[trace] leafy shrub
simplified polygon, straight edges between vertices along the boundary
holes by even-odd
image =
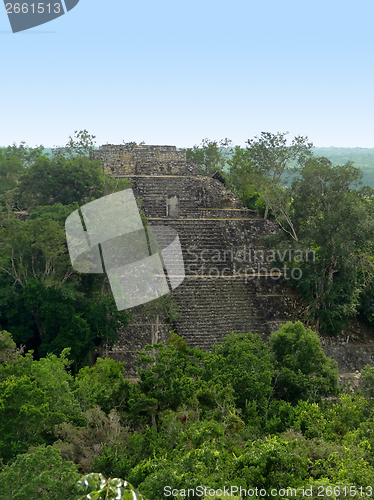
[[[295,487],[301,486],[307,477],[310,462],[306,455],[306,450],[304,445],[298,443],[298,441],[285,441],[275,437],[269,438],[268,436],[264,441],[260,440],[253,442],[247,442],[243,453],[237,460],[234,466],[234,472],[238,477],[242,478],[247,486],[256,487],[260,487],[268,489],[273,488],[284,488],[285,485]]]
[[[64,462],[61,457],[59,451],[49,446],[35,448],[27,453],[19,455],[13,464],[5,467],[0,471],[0,495],[2,500],[29,500],[33,499],[48,500],[76,500],[78,492],[76,483],[80,476],[77,472],[77,466],[71,462]]]
[[[64,422],[81,422],[81,409],[79,404],[74,398],[72,387],[73,378],[65,369],[70,363],[67,358],[68,350],[64,350],[60,358],[54,355],[49,355],[39,361],[33,361],[31,353],[20,357],[11,364],[0,364],[0,454],[6,462],[12,459],[18,454],[26,452],[30,445],[50,444],[54,439],[54,425]]]
[[[371,365],[367,365],[362,369],[361,373],[360,382],[364,396],[367,398],[373,399],[374,397],[374,367],[370,366]]]
[[[273,369],[270,358],[270,354],[268,346],[264,343],[259,335],[251,334],[236,334],[231,332],[224,340],[221,345],[216,345],[212,354],[208,354],[204,360],[205,369],[204,378],[215,382],[224,386],[231,386],[234,390],[234,396],[237,407],[241,409],[243,413],[247,410],[248,402],[255,401],[258,409],[264,409],[271,392],[271,382],[273,375]]]
[[[338,391],[338,369],[337,362],[327,357],[321,347],[319,338],[310,328],[306,329],[302,323],[299,321],[294,323],[289,322],[281,326],[280,330],[270,335],[270,344],[274,359],[276,371],[274,382],[275,396],[280,399],[296,404],[301,399],[305,400],[309,398],[313,401],[319,401],[322,396],[335,395]]]

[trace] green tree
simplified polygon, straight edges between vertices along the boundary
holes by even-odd
[[[268,437],[264,440],[259,440],[255,441],[249,440],[246,444],[243,454],[239,457],[234,466],[234,470],[238,476],[244,479],[247,488],[252,488],[256,486],[267,490],[270,499],[270,489],[274,488],[278,489],[291,487],[295,488],[304,484],[307,477],[307,473],[310,462],[306,455],[306,450],[295,441],[288,442],[275,436]]]
[[[208,175],[212,176],[216,173],[215,177],[224,182],[225,178],[224,168],[231,154],[232,141],[226,138],[218,142],[216,141],[211,141],[208,139],[203,139],[202,143],[186,150],[186,155],[187,161],[193,162],[198,166],[199,170],[202,175]]]
[[[369,365],[366,365],[361,371],[360,384],[363,393],[366,398],[370,399],[374,399],[374,367]]]
[[[267,401],[271,394],[271,383],[273,375],[273,369],[270,358],[270,353],[267,345],[262,340],[259,335],[249,334],[236,334],[232,332],[226,337],[221,345],[216,345],[212,354],[207,354],[204,360],[205,371],[204,378],[213,381],[218,384],[231,386],[234,390],[234,396],[237,407],[241,409],[244,413],[250,411],[252,407],[251,403],[255,403],[263,412],[267,406]]]
[[[61,286],[69,280],[74,273],[67,251],[65,231],[59,221],[44,217],[30,218],[25,221],[12,217],[0,230],[0,272],[5,276],[9,276],[16,283],[23,287],[32,278],[36,279],[49,285]],[[69,207],[70,213],[75,207],[74,205]]]
[[[373,279],[372,251],[374,228],[374,221],[370,201],[365,190],[358,189],[362,175],[361,171],[349,163],[342,166],[332,166],[331,162],[325,158],[313,158],[306,161],[300,172],[301,176],[292,182],[294,223],[300,240],[299,244],[292,244],[294,249],[313,249],[316,257],[308,260],[303,258],[298,265],[302,271],[302,278],[297,284],[300,291],[309,304],[309,315],[317,320],[317,328],[324,333],[331,334],[337,333],[350,317],[357,315],[360,297],[364,290],[368,288]]]
[[[363,289],[360,295],[359,300],[359,311],[361,315],[370,325],[374,325],[374,261],[374,257],[369,256],[366,262],[368,264],[369,270],[366,274],[366,278],[364,281]]]
[[[63,461],[58,450],[54,449],[49,446],[45,447],[40,447],[30,449],[27,453],[19,455],[12,464],[1,469],[0,474],[0,488],[2,500],[29,500],[33,499],[48,500],[76,500],[79,493],[77,486],[77,482],[81,476],[77,473],[78,466],[70,462]]]
[[[20,176],[25,172],[25,168],[20,159],[13,156],[8,157],[0,149],[0,227],[10,218],[13,212],[17,209],[17,205],[16,201],[18,197],[18,191],[17,189]]]
[[[122,409],[126,406],[130,393],[131,384],[128,380],[124,378],[125,372],[124,363],[118,362],[108,358],[104,359],[98,358],[92,367],[83,367],[77,374],[75,378],[76,396],[83,410],[87,410],[97,405],[108,414],[113,409],[117,410]]]
[[[296,230],[296,226],[293,221],[292,192],[291,188],[274,184],[268,181],[262,182],[261,194],[265,201],[267,200],[272,213],[282,230],[294,240],[297,242],[299,239]]]
[[[61,147],[55,147],[53,150],[53,156],[56,158],[63,158],[68,160],[72,160],[78,157],[90,157],[92,153],[95,148],[96,141],[93,140],[97,137],[90,135],[86,129],[74,132],[74,137],[69,136],[69,141],[65,146]]]
[[[12,216],[0,231],[0,327],[11,332],[16,343],[35,350],[40,357],[49,352],[58,354],[66,347],[71,347],[75,370],[88,361],[90,350],[104,340],[111,346],[116,340],[118,327],[127,325],[128,319],[126,312],[117,310],[105,275],[81,275],[73,270],[67,250],[64,223],[67,216],[78,206],[56,204],[48,207],[37,207],[24,222]]]
[[[298,176],[294,178],[292,182],[293,194],[294,199],[293,203],[295,211],[295,220],[301,229],[309,230],[316,225],[318,219],[330,213],[335,209],[336,205],[341,206],[346,196],[358,193],[357,188],[361,185],[362,173],[360,169],[355,167],[352,162],[348,162],[342,166],[333,166],[330,160],[324,157],[311,157],[304,160]]]
[[[35,148],[31,148],[26,145],[25,141],[21,141],[19,145],[15,143],[11,145],[4,148],[0,149],[0,157],[8,159],[16,159],[25,167],[29,167],[33,163],[41,156],[42,156],[45,148],[41,145]]]
[[[70,160],[60,157],[52,159],[41,157],[37,159],[21,177],[19,183],[19,205],[30,210],[36,206],[60,203],[66,205],[77,203],[81,205],[105,195],[125,189],[129,187],[129,182],[124,179],[115,179],[103,171],[99,161],[93,161],[86,157],[79,156]]]
[[[185,442],[183,448],[173,450],[167,454],[156,454],[138,464],[132,471],[128,479],[150,498],[157,499],[164,497],[166,484],[170,488],[180,490],[180,498],[184,496],[193,500],[201,498],[204,491],[204,486],[215,489],[222,488],[223,484],[228,486],[245,484],[238,474],[233,473],[233,464],[237,461],[227,447],[220,445],[223,441],[222,431],[216,423],[212,422],[201,423],[197,422],[194,429],[196,434],[200,434],[200,440],[204,437],[203,441],[198,447]],[[202,492],[197,490],[197,485],[202,485]],[[186,493],[190,489],[189,495]],[[195,491],[193,495],[191,490]]]
[[[50,444],[54,439],[54,426],[64,421],[81,422],[81,409],[74,397],[72,388],[73,378],[65,369],[70,363],[67,358],[68,351],[64,351],[60,357],[50,355],[46,358],[39,361],[33,361],[31,353],[20,357],[11,363],[3,363],[0,368],[0,456],[6,461],[12,460],[17,454],[26,452],[30,445]]]
[[[61,455],[64,460],[70,460],[79,465],[81,471],[86,472],[93,469],[91,467],[92,462],[100,456],[103,449],[103,446],[107,444],[112,447],[117,444],[122,444],[126,436],[125,429],[121,426],[118,414],[113,410],[107,415],[98,407],[88,409],[82,416],[85,420],[85,425],[76,426],[69,422],[63,422],[55,426],[54,431],[56,435],[60,438],[53,443],[53,447],[61,451]]]
[[[274,190],[281,183],[281,178],[286,172],[290,170],[290,163],[295,161],[302,162],[311,154],[310,150],[314,144],[307,142],[308,137],[298,136],[292,140],[290,145],[287,145],[287,141],[285,137],[288,132],[274,134],[267,132],[262,132],[260,137],[256,137],[247,141],[247,146],[252,164],[258,172],[262,174],[262,180],[260,188],[266,203],[266,208],[264,218],[267,219],[268,212],[271,207],[275,195]]]
[[[265,202],[260,192],[260,187],[263,174],[260,173],[251,162],[250,151],[248,148],[243,148],[239,146],[235,146],[234,153],[228,161],[228,163],[230,170],[228,176],[227,186],[240,198],[243,204],[247,208],[264,212],[265,208]]]
[[[17,349],[16,343],[12,340],[12,335],[8,332],[4,330],[0,332],[0,363],[7,362],[11,362],[19,357],[23,353],[23,349]]]
[[[281,326],[280,330],[270,335],[270,346],[274,357],[276,373],[274,380],[274,397],[296,404],[301,399],[309,399],[317,402],[322,396],[335,395],[338,390],[338,370],[336,361],[327,357],[322,350],[318,336],[310,328],[306,329],[302,323],[299,321],[295,323],[289,322]]]
[[[139,382],[138,387],[141,394],[136,398],[132,407],[132,412],[136,414],[147,412],[151,417],[152,425],[156,428],[156,413],[168,409],[176,410],[180,405],[188,403],[192,405],[196,393],[201,385],[197,375],[201,375],[202,369],[199,364],[202,353],[198,348],[190,349],[182,338],[172,332],[172,336],[167,342],[167,346],[160,343],[146,346],[143,352],[139,352],[138,363]]]
[[[128,316],[125,311],[118,311],[112,296],[107,293],[99,292],[88,296],[79,291],[61,288],[54,286],[47,286],[42,282],[31,278],[24,287],[20,288],[9,287],[0,292],[0,325],[11,332],[16,343],[37,351],[37,356],[44,356],[49,352],[59,355],[65,347],[71,347],[71,356],[74,361],[73,368],[76,371],[90,361],[90,352],[100,343],[105,340],[111,346],[117,339],[117,329],[127,324]]]

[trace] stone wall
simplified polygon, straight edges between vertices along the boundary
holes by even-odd
[[[201,176],[167,176],[149,175],[135,176],[134,175],[125,177],[133,182],[132,187],[136,198],[141,198],[144,202],[144,212],[147,217],[152,218],[165,218],[167,215],[167,202],[168,196],[178,196],[180,207],[180,214],[178,219],[191,217],[195,219],[198,218],[211,217],[210,211],[205,210],[213,207],[220,210],[212,210],[212,216],[216,218],[221,216],[226,217],[229,210],[225,213],[221,213],[222,209],[229,208],[241,209],[242,205],[240,201],[233,196],[233,194],[226,190],[223,185],[218,181],[209,177]],[[241,216],[236,212],[231,216],[247,217],[250,212],[253,217],[253,212],[243,209]]]
[[[279,230],[275,222],[264,221],[257,213],[243,207],[240,201],[216,179],[198,175],[195,166],[187,164],[185,154],[170,146],[137,146],[131,149],[124,146],[107,145],[95,153],[96,159],[102,160],[105,168],[117,177],[125,177],[132,181],[132,188],[137,199],[143,199],[143,209],[151,226],[166,225],[173,227],[178,233],[182,248],[186,276],[182,284],[170,293],[181,309],[181,319],[171,325],[165,316],[150,315],[146,313],[147,304],[128,311],[133,315],[133,322],[119,334],[119,341],[109,354],[112,358],[127,362],[128,374],[136,377],[135,362],[136,351],[147,344],[166,340],[171,329],[184,337],[190,347],[199,346],[204,349],[209,349],[232,331],[236,333],[259,333],[265,341],[283,322],[301,320],[306,306],[295,291],[289,287],[290,281],[272,269],[272,264],[262,260],[260,253],[264,251],[263,237]],[[342,338],[329,343],[324,341],[324,352],[338,361],[340,370],[344,372],[353,372],[368,363],[374,364],[374,345],[370,343],[370,331],[366,342],[367,348],[355,347],[354,332],[358,325],[350,325],[344,330]],[[178,217],[168,217],[168,197],[177,197],[179,201]],[[347,345],[346,337],[351,339]]]
[[[108,144],[93,152],[93,159],[101,161],[104,168],[107,172],[119,177],[142,174],[163,175],[197,175],[197,169],[195,165],[186,163],[186,155],[184,151],[177,150],[175,146],[146,146],[141,145],[135,146],[123,145],[112,145]]]

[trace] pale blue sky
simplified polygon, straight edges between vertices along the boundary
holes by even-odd
[[[42,143],[47,147],[65,144],[74,130],[86,129],[97,137],[98,144],[133,141],[191,147],[206,137],[212,139],[231,138],[235,144],[244,145],[245,140],[266,131],[289,131],[291,135],[307,135],[316,146],[374,147],[373,123],[374,111],[374,1],[298,0],[230,0],[173,0],[127,2],[123,0],[80,0],[79,4],[67,14],[49,23],[25,32],[12,35],[4,7],[0,6],[1,67],[0,72],[1,106],[0,144],[5,145],[23,140],[31,146]]]

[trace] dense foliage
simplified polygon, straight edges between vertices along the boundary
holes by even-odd
[[[36,358],[51,353],[59,355],[66,346],[70,347],[75,371],[89,362],[91,351],[104,339],[110,344],[116,340],[118,327],[128,324],[128,315],[123,312],[118,312],[104,274],[100,275],[86,275],[75,272],[71,266],[67,249],[64,223],[67,216],[81,205],[106,194],[127,188],[129,184],[124,180],[115,180],[103,171],[100,165],[86,156],[79,156],[83,152],[89,154],[91,137],[84,131],[77,134],[75,143],[71,137],[67,146],[56,150],[53,157],[43,156],[43,147],[29,149],[22,142],[20,146],[13,145],[0,151],[0,328],[11,332],[14,342],[28,350],[33,348]]]
[[[139,380],[131,382],[125,378],[124,364],[108,359],[99,359],[95,366],[83,368],[74,376],[69,369],[68,351],[34,360],[30,354],[21,355],[5,331],[0,336],[6,346],[8,359],[0,364],[0,455],[4,464],[0,470],[0,487],[4,498],[28,499],[127,498],[133,487],[150,500],[188,496],[193,499],[208,497],[225,487],[233,498],[244,498],[240,491],[256,488],[266,490],[265,498],[281,498],[282,494],[270,494],[270,490],[312,488],[314,499],[321,487],[354,488],[358,498],[365,497],[358,488],[372,485],[374,474],[372,423],[374,412],[372,393],[373,368],[367,367],[362,373],[364,395],[340,392],[336,363],[324,355],[316,334],[299,323],[288,323],[271,335],[270,344],[263,343],[257,334],[232,334],[211,352],[204,352],[197,348],[189,349],[183,340],[173,332],[167,344],[148,346],[139,354]]]

